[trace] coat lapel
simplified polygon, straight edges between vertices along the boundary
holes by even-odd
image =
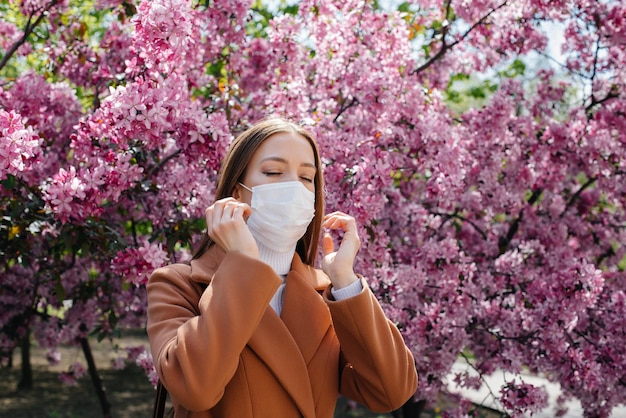
[[[301,410],[304,417],[315,417],[315,407],[307,365],[316,352],[324,336],[330,327],[330,314],[318,291],[326,288],[330,283],[327,277],[302,262],[296,254],[292,262],[292,269],[287,276],[281,318],[269,306],[256,331],[249,342],[249,346],[271,369]]]
[[[318,290],[323,290],[328,286],[329,282],[325,275],[321,275],[314,269],[302,263],[299,258],[295,258],[292,264],[292,269],[287,278],[281,317],[299,348],[306,363],[308,364],[317,351],[331,324],[331,319],[329,311]]]
[[[305,362],[295,341],[285,325],[272,308],[268,307],[257,329],[247,344],[264,362],[273,372],[282,385],[294,400],[304,417],[315,417],[315,407],[311,387]]]

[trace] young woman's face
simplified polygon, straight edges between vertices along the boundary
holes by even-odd
[[[282,132],[273,135],[266,139],[255,152],[247,168],[245,177],[242,183],[249,188],[264,184],[291,181],[301,181],[309,191],[315,192],[314,178],[316,173],[315,160],[313,149],[309,142],[299,134],[287,132]],[[250,204],[251,200],[251,192],[242,187],[238,184],[234,196],[243,202]]]

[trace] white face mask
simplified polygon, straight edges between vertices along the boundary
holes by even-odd
[[[300,181],[291,181],[259,185],[249,188],[239,182],[241,186],[252,192],[251,205],[253,211],[248,220],[247,224],[254,238],[270,249],[280,252],[285,252],[293,249],[297,242],[305,233],[315,213],[315,194],[309,190]]]

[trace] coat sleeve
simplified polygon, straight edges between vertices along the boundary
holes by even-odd
[[[193,411],[207,410],[214,406],[222,397],[225,387],[236,371],[241,353],[260,321],[281,281],[269,266],[259,261],[232,251],[226,255],[207,287],[202,294],[198,284],[190,280],[190,267],[181,265],[168,266],[156,270],[152,275],[147,286],[148,298],[148,319],[147,330],[154,362],[158,375],[173,398],[186,409]]]
[[[345,396],[361,403],[374,412],[387,412],[400,408],[417,390],[417,375],[414,359],[410,351],[406,346],[398,329],[386,317],[376,298],[362,278],[363,291],[356,296],[338,301],[332,300],[330,288],[325,291],[324,297],[328,305],[333,319],[333,323],[341,348],[342,356],[345,360],[340,371],[340,392]]]

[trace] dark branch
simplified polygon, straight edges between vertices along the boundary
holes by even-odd
[[[441,47],[437,53],[428,61],[411,72],[412,75],[420,73],[428,68],[441,58],[446,52],[467,38],[471,32],[481,25],[494,13],[498,10],[507,5],[508,0],[505,0],[503,3],[489,11],[489,12],[475,23],[459,38],[449,44],[447,43],[446,38],[448,27],[443,28],[442,33]],[[446,13],[446,19],[450,10],[449,6],[451,6],[447,0]]]
[[[507,250],[510,244],[518,230],[522,220],[523,216],[524,209],[522,209],[519,214],[517,218],[511,224],[506,236],[500,238],[499,243],[499,254],[504,254]],[[535,189],[528,201],[528,203],[531,207],[538,200],[542,193],[542,189]]]
[[[337,114],[333,120],[333,123],[338,126],[338,121],[341,115],[347,110],[351,107],[357,104],[358,104],[358,99],[354,96],[351,101],[345,100],[343,101]]]
[[[592,109],[596,106],[614,98],[619,97],[619,90],[616,85],[612,87],[603,99],[596,99],[595,94],[592,90],[591,95],[591,101],[589,105],[585,107],[585,111],[588,118],[591,118],[592,114]],[[601,37],[599,32],[595,44],[595,49],[592,72],[589,78],[593,88],[594,80],[596,79],[599,59],[599,53],[602,48],[600,44]],[[596,15],[596,26],[599,27],[601,26],[601,19]]]
[[[48,5],[42,8],[38,11],[35,11],[31,13],[25,26],[23,36],[15,42],[7,51],[0,61],[0,71],[4,68],[9,60],[22,45],[26,42],[28,38],[34,30],[41,22],[44,18],[47,11],[57,4],[59,0],[52,0]],[[39,13],[36,20],[32,22],[33,16],[38,13]]]
[[[483,238],[486,242],[487,238],[487,234],[474,222],[470,220],[465,217],[460,215],[456,212],[452,213],[452,214],[436,212],[437,211],[431,211],[432,215],[443,216],[449,219],[454,218],[461,220],[461,221],[469,223]]]
[[[153,174],[159,170],[171,160],[176,157],[182,153],[182,149],[179,149],[169,155],[159,162],[159,164],[151,168],[149,172],[147,172],[147,178],[151,177]]]
[[[616,86],[612,86],[611,90],[607,93],[605,97],[601,99],[596,99],[592,93],[591,99],[591,103],[585,107],[585,112],[590,119],[591,115],[591,112],[594,107],[612,99],[619,97],[619,90]]]
[[[591,186],[596,180],[596,177],[591,177],[591,178],[587,180],[587,182],[580,187],[571,197],[568,202],[565,208],[559,217],[563,218],[566,213],[575,202],[580,196],[584,190]]]

